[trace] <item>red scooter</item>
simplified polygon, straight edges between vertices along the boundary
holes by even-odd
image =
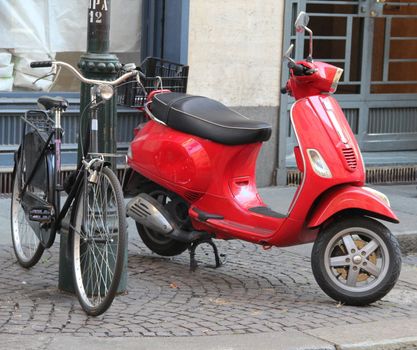
[[[279,213],[269,208],[261,199],[256,187],[255,176],[255,163],[262,144],[271,137],[271,126],[262,122],[253,121],[214,100],[203,97],[164,91],[154,91],[149,95],[145,110],[150,120],[138,126],[128,152],[128,163],[133,170],[126,187],[127,191],[136,195],[128,204],[126,213],[136,221],[139,234],[146,246],[156,253],[165,256],[177,255],[190,248],[192,267],[195,267],[194,248],[201,242],[210,243],[215,250],[217,266],[221,263],[212,239],[239,239],[269,247],[285,247],[314,241],[311,262],[315,279],[325,293],[336,300],[349,305],[365,305],[380,299],[389,292],[398,279],[401,266],[401,254],[398,242],[388,229],[376,219],[399,223],[398,218],[390,208],[389,200],[382,193],[364,186],[365,174],[362,157],[354,136],[338,103],[331,95],[336,88],[343,69],[312,59],[312,31],[307,27],[308,16],[301,12],[296,21],[296,30],[310,32],[310,53],[307,60],[296,62],[290,58],[292,46],[285,55],[289,61],[290,75],[285,91],[297,100],[291,108],[291,120],[298,142],[294,150],[298,168],[304,176],[287,213]]]

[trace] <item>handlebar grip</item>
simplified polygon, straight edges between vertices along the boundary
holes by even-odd
[[[30,63],[30,67],[33,68],[50,67],[52,66],[53,62],[51,61],[34,61]]]
[[[302,76],[305,75],[305,71],[307,68],[300,64],[296,64],[296,63],[290,61],[288,64],[288,67],[293,70],[294,75],[298,76]]]

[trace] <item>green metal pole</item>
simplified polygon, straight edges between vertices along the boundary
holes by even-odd
[[[109,53],[110,13],[111,0],[90,0],[88,11],[88,22],[87,53],[83,54],[80,59],[79,66],[84,76],[91,79],[106,80],[113,80],[116,78],[121,65],[116,55]],[[110,153],[116,153],[117,149],[116,139],[117,137],[116,128],[117,124],[116,95],[99,109],[98,142],[99,148],[99,152]],[[72,275],[72,266],[71,255],[69,251],[68,232],[61,232],[60,245],[59,288],[66,291],[75,292]],[[90,85],[82,83],[80,94],[80,112],[81,114],[91,101],[90,94]],[[119,287],[119,292],[125,291],[127,282],[127,241],[126,239],[125,254],[126,257],[121,281]],[[85,113],[81,117],[81,130],[86,130],[89,114],[87,108]],[[78,156],[79,161],[81,156],[80,144],[82,140],[79,139]],[[115,160],[111,165],[114,171],[116,168]]]

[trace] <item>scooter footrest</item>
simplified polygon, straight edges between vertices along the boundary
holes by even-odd
[[[254,207],[247,209],[250,211],[257,214],[270,217],[281,219],[287,217],[287,215],[279,213],[274,211],[270,208],[265,206],[257,206],[259,207]]]

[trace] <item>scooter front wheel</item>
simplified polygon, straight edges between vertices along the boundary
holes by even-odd
[[[311,260],[313,273],[317,282],[324,292],[335,300],[347,305],[367,305],[381,299],[393,288],[400,275],[401,265],[401,253],[398,241],[385,226],[373,219],[362,217],[354,217],[345,219],[330,225],[321,231],[313,247]]]

